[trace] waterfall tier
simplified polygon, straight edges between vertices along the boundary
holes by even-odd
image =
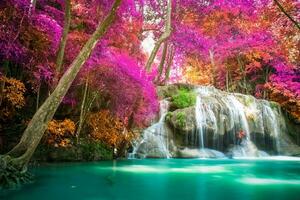
[[[196,98],[196,102],[194,106],[181,109],[169,110],[172,107],[166,98],[161,103],[160,121],[145,129],[140,140],[136,141],[132,155],[136,157],[224,157],[224,153],[231,157],[254,157],[265,156],[269,154],[276,155],[300,155],[300,147],[296,144],[300,134],[300,125],[292,122],[276,103],[257,99],[252,96],[235,93],[228,93],[211,87],[203,86],[198,86],[193,88]],[[172,85],[164,88],[160,92],[164,97],[166,93],[176,93],[176,86]],[[243,132],[244,136],[241,140],[236,135]]]

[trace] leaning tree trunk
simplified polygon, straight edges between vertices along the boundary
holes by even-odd
[[[153,63],[158,51],[160,48],[161,44],[167,40],[171,34],[171,18],[172,0],[168,0],[167,11],[166,21],[165,26],[165,30],[163,34],[160,37],[155,44],[155,45],[146,64],[145,70],[150,71]]]
[[[4,166],[12,165],[19,170],[22,171],[29,161],[40,141],[44,133],[47,128],[48,123],[53,117],[63,98],[67,92],[75,78],[77,74],[83,65],[90,55],[92,51],[95,47],[98,41],[104,34],[112,23],[115,18],[118,6],[119,7],[122,0],[115,0],[115,1],[109,13],[106,17],[103,22],[99,24],[96,30],[81,50],[77,57],[75,59],[59,81],[57,86],[53,92],[45,101],[34,115],[23,134],[21,139],[19,143],[9,152],[5,156],[0,159],[0,164]]]

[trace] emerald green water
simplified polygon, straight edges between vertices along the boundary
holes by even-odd
[[[300,161],[262,160],[201,160],[166,159],[162,160],[134,160],[112,161],[92,163],[76,163],[44,165],[30,170],[36,175],[36,181],[17,190],[3,191],[0,192],[0,199],[7,200],[50,200],[69,199],[74,200],[78,199],[83,200],[124,200],[128,199],[133,200],[158,200],[162,199],[183,200],[190,200],[197,199],[201,200],[210,199],[250,200],[269,199],[275,200],[279,199],[294,200],[300,200]]]

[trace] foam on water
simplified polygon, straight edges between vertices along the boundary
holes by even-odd
[[[300,187],[300,180],[294,179],[283,179],[265,178],[243,178],[238,181],[245,184],[256,185],[271,185],[275,184],[286,185],[299,185]]]
[[[224,173],[229,172],[231,171],[222,166],[211,166],[207,165],[199,166],[188,166],[180,168],[164,167],[158,167],[143,165],[129,165],[127,166],[123,166],[115,168],[114,171],[128,172],[131,173],[204,173],[202,174],[209,173]]]
[[[241,160],[270,160],[285,161],[300,161],[300,157],[283,156],[268,156],[266,157],[234,157],[234,159]]]

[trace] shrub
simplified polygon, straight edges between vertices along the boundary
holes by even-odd
[[[135,137],[134,133],[128,130],[127,129],[120,119],[112,115],[111,114],[108,110],[102,110],[102,111],[95,113],[91,114],[88,119],[88,123],[91,129],[91,133],[90,135],[94,140],[99,141],[113,148],[121,149],[119,148],[121,148],[134,139]]]
[[[0,109],[1,113],[0,116],[5,122],[5,119],[10,118],[15,114],[16,109],[21,109],[25,104],[25,99],[24,94],[26,91],[25,84],[20,81],[13,78],[8,78],[4,76],[0,76]]]
[[[180,127],[184,127],[186,124],[186,117],[185,113],[181,112],[180,112],[176,114],[176,122]]]
[[[172,118],[173,114],[172,112],[168,112],[165,118],[168,122],[171,118]]]
[[[75,123],[71,120],[70,119],[66,119],[64,120],[51,120],[48,125],[48,127],[46,133],[47,133],[46,137],[46,141],[48,145],[51,145],[55,147],[68,147],[72,146],[71,139],[75,134],[76,127]]]
[[[106,145],[101,142],[89,139],[85,139],[80,141],[80,146],[83,159],[88,161],[99,160],[111,160],[113,155],[112,150],[109,146]]]
[[[96,141],[91,138],[80,138],[78,144],[68,148],[58,148],[51,145],[40,144],[34,154],[33,161],[62,162],[87,161],[110,160],[112,159],[112,149],[106,145],[98,141]]]
[[[176,108],[180,109],[188,107],[195,105],[196,101],[196,94],[192,91],[185,89],[180,89],[178,92],[178,94],[172,96],[172,100],[173,104]]]

